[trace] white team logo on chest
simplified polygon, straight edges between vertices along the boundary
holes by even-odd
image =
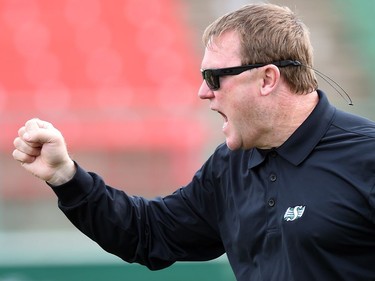
[[[284,215],[284,220],[287,221],[293,221],[302,217],[305,210],[305,206],[297,206],[293,207],[289,207],[286,211]]]

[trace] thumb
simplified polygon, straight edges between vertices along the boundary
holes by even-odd
[[[26,141],[32,143],[46,143],[51,141],[51,136],[52,138],[55,134],[54,130],[56,130],[51,123],[35,118],[26,122],[25,127],[25,131],[22,137]]]

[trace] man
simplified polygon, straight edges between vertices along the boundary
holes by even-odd
[[[375,124],[370,121],[335,109],[328,101],[324,93],[318,89],[312,65],[312,50],[307,29],[288,8],[267,4],[255,4],[246,6],[220,18],[208,27],[204,34],[205,52],[202,63],[203,82],[199,90],[199,98],[209,100],[210,108],[224,116],[223,132],[227,143],[220,145],[197,173],[189,184],[166,197],[149,200],[139,197],[131,197],[120,191],[107,186],[99,176],[85,171],[69,157],[64,140],[60,132],[47,122],[36,119],[30,120],[19,130],[13,155],[27,170],[48,183],[59,198],[59,206],[74,225],[105,249],[129,262],[138,262],[152,269],[164,268],[178,261],[202,261],[212,259],[226,253],[237,280],[286,280],[375,280]]]

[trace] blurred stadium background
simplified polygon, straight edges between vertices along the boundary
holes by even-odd
[[[221,132],[221,118],[208,110],[208,103],[199,101],[197,94],[201,81],[199,69],[202,53],[201,34],[206,26],[218,16],[248,3],[260,1],[196,0],[0,0],[0,227],[0,281],[105,280],[235,280],[225,257],[206,263],[178,263],[170,268],[159,272],[151,272],[136,265],[128,265],[106,253],[72,227],[56,207],[56,199],[48,187],[25,172],[11,157],[12,143],[18,129],[28,118],[37,117],[48,120],[63,132],[72,155],[82,166],[103,176],[108,184],[123,189],[128,193],[152,197],[166,194],[187,183],[206,158],[223,139]],[[374,1],[336,0],[331,1],[317,0],[277,0],[268,2],[286,5],[296,11],[309,27],[315,51],[315,68],[331,77],[349,93],[355,105],[351,108],[325,81],[320,81],[320,88],[326,91],[330,99],[337,107],[375,119],[375,92],[375,75],[372,69],[375,59]]]

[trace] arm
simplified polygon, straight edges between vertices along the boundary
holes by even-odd
[[[214,259],[224,253],[223,248],[217,232],[195,208],[186,196],[185,188],[180,189],[170,196],[150,200],[140,197],[127,196],[124,192],[107,186],[98,175],[84,171],[81,167],[77,166],[77,172],[71,181],[61,186],[52,187],[59,198],[59,206],[72,223],[85,234],[100,245],[103,249],[118,256],[128,262],[137,262],[155,270],[166,267],[177,261],[189,260],[193,261]]]
[[[202,207],[204,202],[213,202],[208,197],[203,201],[201,197],[212,196],[202,190],[200,193],[201,181],[197,177],[188,187],[179,190],[169,196],[152,200],[147,200],[143,198],[127,196],[124,192],[107,186],[99,176],[93,173],[88,173],[77,165],[69,158],[62,135],[51,124],[37,120],[32,120],[19,130],[19,137],[14,141],[16,148],[13,154],[14,158],[22,163],[23,167],[41,179],[47,181],[59,198],[59,206],[73,224],[107,251],[116,255],[128,262],[137,262],[145,265],[152,269],[159,269],[170,265],[174,262],[180,260],[206,260],[218,257],[224,252],[217,230],[211,224],[212,218],[207,218],[210,206]]]

